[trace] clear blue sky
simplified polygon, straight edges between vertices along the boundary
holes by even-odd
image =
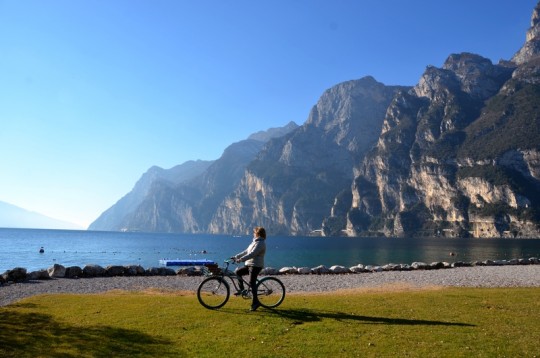
[[[228,145],[260,130],[284,125],[292,120],[301,125],[324,90],[341,82],[369,75],[386,84],[415,85],[428,64],[440,67],[450,53],[473,52],[497,62],[511,57],[523,45],[536,0],[275,0],[271,1],[175,0],[0,0],[0,200],[59,219],[73,222],[85,227],[130,190],[142,174],[153,165],[168,168],[192,159],[217,159]]]

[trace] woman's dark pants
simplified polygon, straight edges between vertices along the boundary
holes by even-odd
[[[252,305],[258,304],[257,292],[256,288],[257,282],[257,278],[259,274],[262,270],[262,267],[250,266],[246,266],[239,268],[235,271],[238,276],[244,276],[249,274],[250,275],[249,279],[249,283],[251,288],[253,300]],[[239,280],[239,285],[241,290],[244,289],[242,280]]]

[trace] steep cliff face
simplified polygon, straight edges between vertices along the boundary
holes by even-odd
[[[140,229],[138,224],[134,227],[130,227],[131,218],[133,215],[138,216],[142,214],[134,214],[151,193],[156,190],[152,187],[156,183],[161,183],[165,187],[173,187],[189,181],[195,178],[203,173],[212,165],[213,161],[199,161],[189,161],[169,169],[165,169],[155,166],[151,168],[145,173],[141,177],[132,190],[112,206],[103,213],[89,226],[89,230],[119,230],[128,228],[135,229]]]
[[[274,233],[293,234],[308,234],[321,230],[321,226],[332,209],[336,197],[345,191],[350,193],[350,183],[353,177],[352,166],[377,140],[386,109],[396,92],[406,87],[388,87],[376,81],[371,76],[359,80],[342,83],[326,91],[312,110],[305,124],[288,135],[270,142],[247,168],[239,186],[219,207],[209,227],[210,232],[216,233],[220,232],[247,233],[253,225],[263,225]],[[328,228],[328,234],[333,229]]]
[[[272,128],[254,134],[247,139],[233,144],[226,148],[220,158],[214,161],[191,161],[167,170],[157,167],[150,168],[137,183],[131,192],[106,211],[90,226],[90,230],[118,230],[160,232],[181,232],[192,233],[207,232],[209,223],[217,206],[224,200],[225,196],[231,193],[241,180],[245,168],[255,157],[260,151],[266,142],[275,137],[282,136],[294,130],[298,127],[293,121],[285,126],[278,128]]]
[[[540,55],[540,3],[536,5],[531,18],[531,25],[530,29],[526,32],[526,41],[523,47],[516,53],[512,59],[513,62],[519,65],[525,64],[527,62]]]
[[[494,65],[487,59],[467,53],[450,56],[441,68],[428,67],[417,85],[411,91],[398,94],[389,106],[377,146],[356,169],[357,174],[353,182],[353,196],[351,208],[347,216],[347,233],[352,235],[421,236],[528,237],[537,237],[540,233],[540,183],[538,175],[538,158],[540,150],[540,61],[538,57],[538,5],[534,12],[526,43],[511,61]]]

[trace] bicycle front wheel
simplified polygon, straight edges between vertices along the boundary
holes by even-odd
[[[221,277],[209,277],[201,282],[198,288],[197,293],[197,297],[200,303],[205,307],[209,309],[217,309],[221,307],[226,304],[230,296],[230,288],[228,283]]]
[[[265,277],[258,282],[257,287],[257,297],[262,306],[266,308],[273,308],[279,306],[283,301],[285,297],[285,288],[282,282],[276,278],[272,277]]]

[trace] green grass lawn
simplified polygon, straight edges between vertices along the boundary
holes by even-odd
[[[218,356],[265,357],[540,357],[540,288],[490,289],[452,288],[414,291],[354,291],[335,294],[288,295],[279,309],[248,312],[250,302],[239,298],[232,298],[223,309],[213,311],[201,307],[193,293],[165,293],[154,291],[137,293],[115,292],[99,295],[45,295],[29,298],[0,309],[0,357],[214,357]]]

